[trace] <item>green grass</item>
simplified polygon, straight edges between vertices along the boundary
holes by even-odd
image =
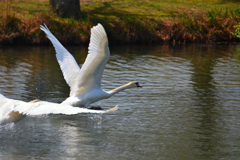
[[[92,0],[92,3],[81,3],[81,10],[82,14],[80,20],[76,20],[71,18],[61,18],[51,11],[48,0],[42,2],[36,1],[20,1],[11,3],[10,13],[12,20],[18,19],[20,28],[17,32],[23,36],[30,36],[28,43],[32,43],[32,38],[35,39],[35,44],[47,42],[41,33],[38,26],[42,23],[46,23],[52,31],[58,34],[61,32],[60,38],[64,43],[74,43],[72,39],[70,42],[68,36],[72,36],[74,40],[76,40],[75,44],[83,43],[87,43],[90,32],[89,31],[92,26],[98,23],[102,23],[105,27],[111,40],[115,43],[150,43],[169,42],[173,43],[177,42],[181,43],[231,41],[238,40],[231,35],[236,31],[234,27],[240,19],[240,3],[236,0],[163,0],[106,0],[103,2],[99,0]],[[0,16],[2,17],[0,21],[0,33],[9,37],[11,33],[16,31],[13,29],[3,29],[7,27],[14,28],[11,24],[7,23],[6,16],[6,3],[0,3]],[[23,35],[22,23],[25,27],[30,27],[31,34],[25,31]],[[4,41],[4,36],[1,37],[0,43],[4,42],[9,43],[14,43],[17,41]],[[66,34],[62,33],[67,31],[63,28],[71,29]],[[17,23],[11,23],[14,25]],[[36,39],[40,39],[38,42]]]
[[[192,14],[197,13],[204,14],[208,11],[219,12],[220,10],[224,10],[228,9],[231,10],[235,10],[239,9],[240,2],[229,2],[221,0],[195,0],[191,1],[181,0],[160,0],[162,1],[156,0],[145,0],[139,1],[129,0],[115,1],[115,0],[103,2],[95,0],[94,3],[84,4],[81,5],[81,10],[86,13],[88,13],[91,17],[100,16],[108,17],[114,13],[115,18],[119,18],[119,16],[124,15],[129,15],[147,18],[152,18],[156,20],[170,20],[175,17],[176,17],[185,13],[188,14]],[[227,14],[230,15],[230,13]]]
[[[47,1],[43,2],[37,1],[21,1],[17,2],[11,2],[10,5],[11,7],[10,12],[11,14],[15,14],[18,17],[22,19],[26,19],[33,18],[40,13],[46,13],[50,12],[49,2]],[[6,14],[6,8],[7,4],[5,3],[1,3],[1,5],[3,12],[1,13]]]

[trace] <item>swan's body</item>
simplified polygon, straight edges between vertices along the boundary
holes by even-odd
[[[76,62],[74,58],[62,45],[54,36],[46,26],[41,26],[41,30],[45,32],[47,36],[52,43],[56,51],[56,56],[61,69],[63,73],[65,79],[67,83],[70,87],[70,96],[66,100],[62,102],[62,104],[81,107],[88,107],[90,104],[100,100],[108,98],[117,93],[125,89],[136,87],[143,87],[137,83],[139,82],[134,81],[110,91],[106,91],[101,88],[101,81],[103,72],[107,62],[110,57],[110,53],[108,45],[108,39],[105,31],[102,25],[98,23],[98,25],[92,28],[91,30],[90,45],[89,43],[88,53],[89,53],[81,69]]]
[[[59,114],[72,115],[82,113],[106,113],[114,111],[118,109],[118,107],[117,106],[109,110],[93,110],[85,108],[73,107],[73,106],[54,103],[43,101],[38,101],[25,102],[20,100],[16,100],[7,98],[0,94],[0,125],[12,122],[16,122],[22,119],[27,115],[32,116],[42,115],[51,114]]]

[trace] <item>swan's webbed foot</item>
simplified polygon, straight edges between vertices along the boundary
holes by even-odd
[[[87,109],[98,110],[104,110],[102,108],[98,106],[99,107],[92,106]]]

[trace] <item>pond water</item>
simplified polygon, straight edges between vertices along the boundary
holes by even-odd
[[[239,159],[240,153],[240,45],[200,45],[152,46],[111,46],[111,57],[106,67],[102,80],[103,89],[109,90],[134,80],[142,84],[144,88],[139,88],[126,90],[108,99],[94,103],[93,106],[100,106],[104,109],[108,109],[118,104],[120,108],[118,111],[103,115],[95,114],[80,114],[72,116],[62,115],[46,115],[35,117],[27,117],[17,123],[0,126],[0,159],[79,159],[83,160],[96,159],[100,160],[147,159],[176,159],[181,160],[192,159],[197,160],[208,159]],[[15,47],[0,47],[0,92],[7,97],[27,101],[38,99],[61,103],[69,94],[69,88],[64,79],[55,57],[55,52],[52,46],[44,47]],[[67,48],[73,55],[79,64],[83,63],[87,54],[87,47],[76,47],[68,46]]]

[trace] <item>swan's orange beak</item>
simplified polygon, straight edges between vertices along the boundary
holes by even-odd
[[[142,85],[138,84],[137,83],[137,87],[144,87]]]

